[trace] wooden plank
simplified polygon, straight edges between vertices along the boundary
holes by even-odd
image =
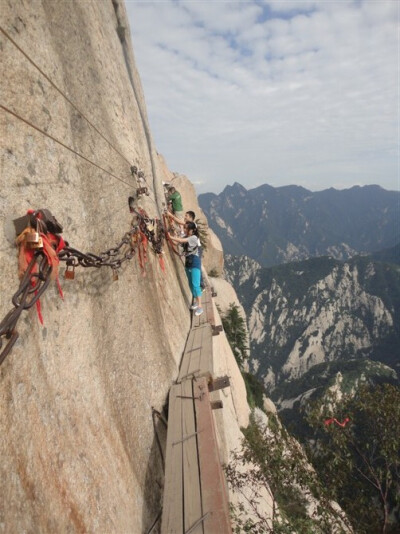
[[[200,370],[200,366],[201,354],[203,350],[203,335],[204,327],[200,327],[202,328],[197,328],[192,330],[194,337],[193,348],[198,347],[198,350],[193,350],[189,353],[185,352],[183,357],[189,359],[188,369],[188,373],[192,373],[196,372]]]
[[[200,316],[195,316],[193,313],[192,324],[192,328],[195,328],[200,326],[206,323],[206,314],[204,313]]]
[[[208,287],[205,293],[205,304],[204,311],[206,316],[207,322],[208,322],[212,325],[215,325],[215,319],[214,314],[213,303],[211,295],[211,288]]]
[[[198,376],[207,376],[207,373],[210,377],[212,375],[213,367],[213,361],[212,338],[212,331],[211,326],[207,323],[202,329],[202,347],[200,365],[200,373],[198,373]]]
[[[212,371],[211,367],[212,357],[212,340],[210,341],[211,326],[207,323],[197,328],[193,328],[189,335],[187,344],[183,355],[179,373],[177,378],[177,382],[181,382],[182,380],[191,378],[193,376],[210,376]]]
[[[188,338],[182,360],[178,377],[178,384],[171,388],[169,402],[169,417],[167,441],[165,479],[161,534],[216,534],[231,534],[227,489],[223,472],[220,463],[208,386],[212,373],[212,325],[209,321],[213,304],[209,288],[204,299],[205,313],[199,318],[195,317]]]
[[[201,429],[197,436],[200,472],[201,489],[203,510],[203,515],[208,514],[204,520],[204,534],[232,534],[230,521],[227,489],[225,479],[219,459],[218,448],[207,383],[205,378],[201,378],[193,382],[193,389],[195,397],[202,395],[202,400],[195,400],[196,421],[198,429]]]
[[[203,290],[202,297],[202,307],[204,311],[203,315],[197,316],[193,315],[192,323],[192,327],[197,327],[211,321],[209,320],[213,318],[214,314],[213,313],[212,304],[211,291],[209,287],[207,287]]]
[[[171,387],[169,398],[169,411],[166,454],[165,482],[164,487],[163,506],[163,510],[161,530],[161,534],[175,534],[183,532],[183,466],[182,462],[183,448],[183,443],[175,443],[182,439],[182,400],[177,396],[182,394],[182,388],[180,384]]]
[[[211,337],[210,325],[206,323],[206,324],[200,327],[195,329],[197,336],[196,341],[197,339],[200,346],[201,344],[201,350],[196,353],[196,360],[192,362],[193,368],[196,368],[200,370],[196,373],[196,376],[202,376],[206,373],[211,372],[210,366],[211,358],[210,352],[212,352],[212,342]]]
[[[193,348],[198,347],[194,343],[195,333],[192,329],[189,333],[184,352],[182,358],[180,367],[177,381],[179,382],[181,376],[187,376],[189,373],[190,355]]]
[[[198,520],[202,515],[202,511],[199,468],[197,446],[197,442],[194,405],[194,399],[188,399],[182,399],[182,428],[183,436],[193,436],[183,442],[183,474],[184,496],[184,532],[187,532]],[[192,380],[187,380],[182,383],[182,394],[186,397],[193,397],[193,389]],[[201,522],[191,531],[195,534],[203,534],[203,526]]]

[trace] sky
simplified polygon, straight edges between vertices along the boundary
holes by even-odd
[[[152,135],[158,152],[164,156],[171,171],[186,175],[195,185],[198,193],[222,191],[226,185],[238,182],[248,189],[267,183],[275,187],[294,184],[316,191],[332,187],[342,189],[357,185],[378,184],[389,190],[400,190],[399,149],[399,112],[400,2],[396,0],[248,0],[244,1],[202,0],[126,0],[136,62],[143,86]]]

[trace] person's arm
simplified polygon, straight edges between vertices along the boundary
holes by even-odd
[[[169,234],[170,239],[175,242],[181,243],[185,243],[189,241],[189,237],[182,238],[174,237]]]
[[[176,222],[181,226],[183,227],[185,223],[184,224],[184,220],[180,219],[170,212],[168,214],[169,218],[174,220]]]

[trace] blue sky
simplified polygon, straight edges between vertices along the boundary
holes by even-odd
[[[342,0],[210,1],[176,0],[148,1],[126,0],[136,61],[143,85],[152,134],[157,148],[172,171],[187,175],[199,192],[220,192],[225,186],[236,181],[250,189],[266,182],[274,186],[297,184],[314,191],[332,187],[340,189],[375,183],[392,190],[399,190],[399,37],[400,3],[395,0]]]

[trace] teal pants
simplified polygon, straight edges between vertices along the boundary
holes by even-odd
[[[200,269],[191,267],[193,268],[185,268],[186,274],[188,278],[189,284],[190,289],[193,296],[194,297],[199,297],[202,295],[201,286],[200,288],[201,271]]]

